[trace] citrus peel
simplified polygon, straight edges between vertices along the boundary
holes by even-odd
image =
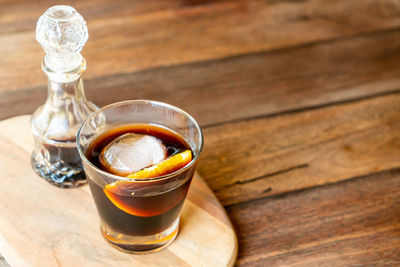
[[[192,153],[190,150],[186,150],[170,157],[159,163],[152,166],[131,174],[127,176],[128,178],[139,179],[152,178],[168,174],[173,172],[182,168],[192,161]],[[124,196],[127,191],[132,191],[131,196],[134,196],[134,188],[129,188],[134,182],[122,180],[106,185],[103,189],[104,193],[113,204],[120,209],[125,212],[132,215],[139,216],[145,216],[143,217],[158,215],[154,212],[135,209],[121,200],[121,198],[118,193],[124,192]]]
[[[190,150],[186,150],[170,157],[159,163],[131,174],[126,177],[136,179],[145,178],[151,178],[160,176],[168,174],[173,172],[187,165],[192,159],[192,154]]]

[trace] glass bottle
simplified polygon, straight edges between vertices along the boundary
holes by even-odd
[[[37,174],[52,184],[61,187],[75,187],[87,183],[76,146],[76,134],[80,125],[89,114],[98,108],[86,100],[81,75],[86,68],[86,63],[80,52],[88,38],[88,33],[86,23],[82,16],[71,6],[52,6],[39,18],[36,28],[36,39],[47,53],[42,62],[42,69],[48,77],[48,94],[46,102],[35,111],[31,119],[31,129],[34,135],[35,144],[31,159],[32,167]]]

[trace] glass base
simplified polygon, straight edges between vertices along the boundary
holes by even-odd
[[[37,160],[34,154],[32,154],[31,161],[31,165],[36,174],[43,178],[48,182],[53,185],[62,188],[73,188],[81,186],[87,183],[86,177],[82,167],[80,166],[72,167],[59,160],[52,163],[43,160]]]
[[[160,233],[154,235],[138,236],[125,235],[117,232],[110,227],[104,222],[101,223],[100,229],[103,236],[112,246],[127,253],[140,254],[155,252],[159,251],[163,249],[169,245],[176,237],[178,233],[179,229],[179,216],[172,224],[169,228]]]

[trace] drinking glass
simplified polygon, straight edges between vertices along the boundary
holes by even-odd
[[[100,219],[100,227],[102,235],[111,244],[125,251],[135,253],[143,253],[151,251],[157,251],[165,247],[175,239],[178,233],[179,225],[179,215],[185,199],[203,147],[203,138],[201,130],[197,122],[188,113],[174,106],[161,102],[145,100],[131,100],[116,103],[106,106],[92,113],[82,124],[77,134],[77,146]],[[193,159],[184,167],[172,173],[158,177],[135,179],[119,176],[106,172],[95,165],[88,159],[92,142],[102,134],[116,127],[129,124],[150,124],[168,128],[181,136],[189,145],[193,153]],[[108,198],[104,189],[106,185],[111,185],[120,181],[128,182],[128,187],[113,193],[126,205],[142,211],[138,214],[128,213],[116,205]]]

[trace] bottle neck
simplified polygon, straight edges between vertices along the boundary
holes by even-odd
[[[70,100],[71,98],[75,98],[77,101],[81,100],[85,100],[85,96],[83,86],[83,82],[80,76],[75,80],[67,82],[62,82],[51,80],[49,76],[48,85],[48,101],[54,104]]]
[[[35,136],[41,140],[56,140],[58,143],[61,140],[68,140],[64,142],[72,142],[75,138],[76,133],[81,124],[88,115],[96,109],[96,106],[86,100],[81,74],[85,69],[85,62],[83,59],[81,65],[73,70],[66,72],[51,70],[45,63],[45,61],[42,62],[42,67],[48,78],[48,96],[45,104],[39,107],[32,116],[31,123],[32,130]]]
[[[42,68],[45,73],[48,77],[48,100],[53,106],[58,106],[71,99],[74,98],[78,101],[81,100],[86,101],[81,75],[86,68],[86,63],[83,57],[79,57],[82,59],[80,63],[76,64],[76,68],[69,71],[61,71],[61,69],[55,69],[48,65],[46,58],[42,61]]]
[[[79,60],[72,65],[68,61],[68,67],[62,67],[62,65],[59,61],[57,66],[50,64],[49,57],[50,56],[46,55],[42,62],[42,69],[45,73],[48,76],[49,80],[60,83],[67,83],[75,81],[79,79],[81,75],[86,69],[86,62],[84,58],[79,54]]]

